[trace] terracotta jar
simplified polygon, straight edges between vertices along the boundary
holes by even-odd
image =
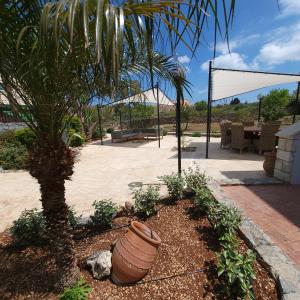
[[[276,158],[276,152],[265,152],[264,155],[265,159],[263,165],[263,167],[267,176],[272,177],[274,175],[274,171]]]
[[[153,231],[142,223],[135,221],[133,221],[128,231],[122,238],[118,240],[114,248],[112,258],[112,273],[111,278],[114,283],[120,285],[134,283],[142,279],[146,275],[156,259],[158,248],[161,243],[159,236]]]

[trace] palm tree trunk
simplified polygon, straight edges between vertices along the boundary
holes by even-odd
[[[60,138],[54,143],[44,142],[47,140],[39,138],[29,157],[29,161],[28,165],[31,175],[37,179],[40,185],[42,207],[46,220],[50,245],[52,249],[51,253],[53,254],[56,262],[58,279],[56,287],[60,290],[66,287],[72,286],[79,278],[79,270],[75,256],[74,245],[68,220],[68,208],[65,199],[65,180],[69,179],[73,172],[74,161],[72,152],[64,143]]]

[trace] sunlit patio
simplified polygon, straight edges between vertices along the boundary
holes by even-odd
[[[87,215],[91,212],[93,201],[101,199],[111,199],[120,205],[131,198],[132,189],[143,184],[159,183],[158,176],[177,171],[177,153],[175,136],[165,136],[161,142],[161,149],[158,148],[158,142],[154,140],[146,141],[132,141],[121,143],[111,143],[111,139],[106,139],[103,146],[98,142],[86,145],[81,151],[74,169],[74,174],[71,181],[66,183],[66,196],[68,204],[75,207],[77,212]],[[210,176],[221,182],[227,182],[233,180],[245,180],[260,179],[265,177],[262,166],[264,157],[254,153],[245,152],[241,154],[237,151],[232,151],[220,148],[220,138],[211,138],[210,149],[210,159],[205,159],[205,137],[186,137],[185,141],[188,146],[196,147],[196,152],[182,152],[182,169],[187,168],[195,162]],[[25,209],[40,207],[40,197],[38,183],[25,171],[0,173],[0,179],[2,186],[0,198],[0,230],[5,229]]]

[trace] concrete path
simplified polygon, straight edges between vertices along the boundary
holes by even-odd
[[[300,267],[300,185],[262,185],[260,186],[223,186],[222,189],[229,195],[236,205],[236,206],[241,208],[247,216],[251,218],[273,241],[276,244]]]
[[[131,199],[132,188],[144,184],[159,183],[157,176],[165,175],[177,170],[177,162],[176,137],[167,135],[161,142],[161,146],[159,150],[157,141],[141,142],[136,141],[113,144],[107,139],[102,147],[98,142],[87,145],[81,149],[79,160],[75,165],[72,181],[66,182],[66,196],[68,204],[75,207],[76,211],[84,215],[92,213],[92,201],[103,199],[111,199],[119,205]],[[210,146],[210,160],[204,159],[205,153],[205,137],[197,138],[188,137],[185,142],[190,146],[196,147],[196,152],[182,152],[182,167],[187,168],[195,161],[199,164],[201,169],[211,176],[218,180],[254,178],[261,178],[265,177],[262,167],[262,157],[256,154],[243,154],[219,149],[220,139],[212,138]],[[9,226],[20,214],[25,208],[29,209],[40,206],[40,199],[39,187],[35,179],[30,176],[27,171],[0,173],[0,232]]]

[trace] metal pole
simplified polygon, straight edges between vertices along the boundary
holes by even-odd
[[[209,70],[208,87],[208,96],[207,113],[207,127],[206,144],[206,159],[208,159],[209,146],[210,130],[210,119],[211,113],[210,115],[211,103],[211,83],[212,75],[211,77],[212,65],[212,61],[210,61],[209,64]]]
[[[103,145],[103,137],[102,133],[103,135],[102,130],[102,123],[100,109],[99,103],[97,106],[98,119],[100,134],[101,145]]]
[[[119,120],[120,124],[120,128],[122,131],[122,116],[121,109],[120,107],[119,114],[119,118],[120,122]]]
[[[259,100],[259,106],[258,119],[258,123],[260,121],[261,117],[261,111],[262,101],[262,97],[260,97]]]
[[[298,82],[297,92],[296,97],[295,105],[295,109],[293,117],[293,122],[294,124],[296,120],[296,116],[298,107],[297,107],[299,102],[299,98],[300,86],[300,82]]]
[[[177,138],[178,157],[178,173],[181,174],[181,111],[181,102],[179,90],[178,89],[180,88],[177,88],[177,92],[176,111],[176,120]]]
[[[157,118],[158,134],[158,146],[160,149],[160,113],[159,104],[160,106],[159,101],[159,85],[157,81],[156,85],[157,93]]]
[[[132,127],[132,119],[131,108],[131,104],[129,101],[129,124],[130,130]]]

